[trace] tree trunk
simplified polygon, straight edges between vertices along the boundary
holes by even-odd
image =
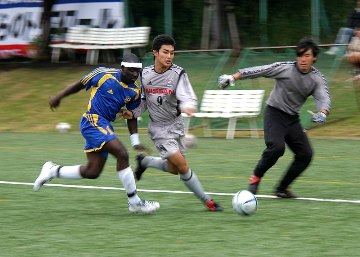
[[[51,56],[50,51],[51,53],[49,46],[51,40],[50,35],[50,24],[51,14],[52,8],[56,1],[57,0],[44,0],[43,3],[43,12],[41,16],[40,27],[41,25],[42,31],[42,35],[40,35],[38,54],[36,58],[37,61],[49,61]]]

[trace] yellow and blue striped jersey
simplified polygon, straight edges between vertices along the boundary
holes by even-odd
[[[139,86],[135,84],[126,84],[121,81],[121,69],[100,67],[95,69],[81,79],[80,82],[85,86],[86,90],[91,89],[87,112],[93,114],[97,114],[110,121],[114,121],[121,108],[125,106],[127,109],[132,110],[138,106],[141,100],[140,95],[141,90]]]

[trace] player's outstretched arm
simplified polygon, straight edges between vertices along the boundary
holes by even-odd
[[[52,110],[56,109],[60,105],[62,98],[63,98],[69,95],[76,93],[85,88],[85,87],[82,83],[78,82],[76,82],[68,86],[63,90],[58,93],[54,96],[50,97],[49,101],[49,105],[51,109]]]

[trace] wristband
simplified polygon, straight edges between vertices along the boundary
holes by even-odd
[[[139,134],[137,133],[133,133],[135,134],[131,134],[130,137],[131,144],[132,146],[139,145],[140,143]]]

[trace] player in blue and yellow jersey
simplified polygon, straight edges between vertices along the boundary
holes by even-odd
[[[87,111],[82,115],[80,123],[80,130],[86,141],[84,150],[88,161],[87,165],[61,166],[49,161],[43,165],[40,175],[35,181],[33,189],[37,192],[43,184],[56,177],[62,178],[77,179],[85,178],[90,179],[96,179],[101,174],[109,154],[113,155],[117,160],[117,174],[125,189],[128,197],[128,205],[130,213],[151,213],[157,210],[160,206],[158,202],[142,200],[138,195],[132,169],[129,165],[129,158],[127,149],[120,141],[115,133],[111,123],[115,120],[117,115],[124,106],[129,110],[135,109],[141,101],[140,96],[141,91],[136,82],[142,68],[142,64],[136,55],[130,53],[125,55],[121,64],[121,69],[99,67],[83,77],[81,80],[67,87],[49,100],[49,104],[51,109],[57,108],[64,97],[78,92],[84,89],[90,92],[90,98],[88,104]],[[145,147],[140,143],[139,136],[137,132],[137,119],[132,119],[127,122],[132,146],[137,150],[145,150]]]

